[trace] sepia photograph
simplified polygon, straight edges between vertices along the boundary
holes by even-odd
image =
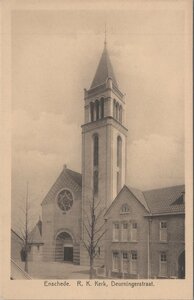
[[[186,235],[192,212],[191,177],[187,177],[188,155],[192,148],[188,146],[187,121],[192,116],[187,114],[190,101],[188,87],[187,38],[191,37],[191,29],[188,25],[187,1],[170,1],[155,1],[102,1],[100,7],[95,0],[81,5],[80,1],[61,1],[65,6],[52,8],[52,0],[39,9],[40,2],[28,1],[29,7],[16,6],[10,13],[10,70],[11,90],[10,113],[11,127],[10,168],[10,234],[9,277],[11,281],[25,281],[43,280],[45,286],[57,285],[61,282],[67,286],[72,279],[77,288],[87,280],[89,286],[126,286],[144,280],[151,287],[157,282],[184,283],[186,279],[192,280],[185,261],[191,256]]]

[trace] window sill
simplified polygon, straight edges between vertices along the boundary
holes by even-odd
[[[169,242],[167,241],[163,241],[159,240],[160,243],[167,244]]]
[[[129,274],[129,272],[127,271],[122,271],[121,269],[121,273],[127,275],[125,274]]]
[[[112,243],[133,243],[131,244],[135,243],[134,244],[138,243],[138,241],[128,241],[116,240],[112,240]]]
[[[161,275],[159,274],[157,278],[166,279],[168,279],[167,275]]]

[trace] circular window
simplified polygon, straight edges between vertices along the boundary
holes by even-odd
[[[63,190],[58,194],[57,198],[57,202],[60,209],[64,211],[67,211],[72,207],[73,203],[73,197],[71,192],[65,189]]]

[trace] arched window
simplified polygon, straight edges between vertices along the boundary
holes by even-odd
[[[120,104],[119,109],[119,122],[122,123],[122,106]]]
[[[95,170],[93,174],[93,186],[94,194],[95,196],[98,192],[98,170]]]
[[[113,117],[116,118],[116,100],[114,98],[113,107]]]
[[[122,140],[120,136],[118,136],[117,139],[117,192],[118,194],[121,188],[121,182],[122,166]]]
[[[92,101],[90,104],[90,120],[91,122],[94,121],[94,104]]]
[[[121,167],[122,160],[121,162],[122,158],[122,140],[120,136],[118,136],[117,139],[117,167],[121,168],[119,167]]]
[[[101,110],[101,118],[104,118],[104,98],[101,98],[100,104]]]
[[[96,99],[95,104],[96,116],[96,120],[100,119],[99,118],[99,101],[97,100]]]
[[[116,103],[116,119],[119,120],[119,105],[120,104]]]
[[[98,135],[94,135],[93,140],[93,187],[94,195],[98,193],[98,172],[99,156],[99,140]]]
[[[98,166],[98,135],[94,135],[94,148],[93,163],[94,167]]]

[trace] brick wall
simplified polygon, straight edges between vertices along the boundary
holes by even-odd
[[[123,277],[122,262],[122,253],[127,251],[128,255],[128,273],[123,276],[130,278],[146,278],[147,276],[148,250],[147,252],[148,244],[148,221],[144,218],[144,214],[147,213],[145,209],[125,187],[118,196],[115,202],[107,215],[107,224],[106,247],[106,265],[107,273],[117,277]],[[126,221],[129,225],[129,233],[127,242],[121,242],[121,224]],[[112,256],[114,251],[119,251],[119,272],[113,272],[112,260]],[[120,235],[119,242],[113,242],[113,226],[114,222],[119,222],[120,226]],[[132,252],[137,251],[137,273],[131,272],[131,268],[130,265],[131,261],[130,257]],[[131,226],[133,222],[137,222],[137,242],[132,241],[130,236]],[[129,213],[123,214],[121,212],[121,206],[126,203],[129,205]]]
[[[81,221],[81,188],[77,188],[73,183],[67,179],[63,183],[63,184],[59,186],[53,194],[53,198],[47,203],[42,206],[42,217],[43,221],[42,232],[43,244],[44,242],[42,257],[43,255],[43,260],[50,261],[55,261],[55,256],[56,238],[58,234],[62,232],[66,232],[70,234],[73,240],[74,247],[76,248],[76,264],[79,257],[79,245],[80,241]],[[73,195],[73,205],[70,210],[65,213],[59,207],[57,203],[57,195],[59,191],[66,188],[69,189]]]
[[[117,197],[111,207],[106,216],[107,220],[106,224],[107,228],[106,241],[106,260],[105,258],[107,274],[111,276],[119,278],[123,277],[130,278],[175,278],[179,277],[179,265],[178,261],[180,256],[184,251],[185,247],[184,218],[184,214],[177,215],[155,216],[150,223],[150,229],[149,248],[148,246],[149,218],[145,216],[148,212],[125,186]],[[129,234],[127,242],[121,241],[121,227],[124,222],[128,222],[129,226],[128,230],[130,231],[131,225],[134,220],[137,224],[137,242],[132,242]],[[167,226],[167,241],[160,241],[160,221],[166,222]],[[137,271],[135,275],[131,268],[131,253],[135,252],[137,253]],[[117,252],[119,256],[119,262],[118,271],[113,271],[113,252]],[[119,223],[119,241],[113,241],[113,229],[114,223]],[[123,260],[122,258],[123,252],[128,254],[128,271],[125,275],[123,272]],[[121,214],[121,208],[125,202],[129,205],[129,213]],[[165,254],[166,263],[164,260],[162,267],[161,265],[161,254]],[[166,275],[162,270],[162,268],[166,268]]]
[[[150,250],[151,270],[151,277],[161,277],[160,272],[160,256],[161,252],[165,252],[167,257],[167,272],[166,277],[170,278],[171,277],[178,277],[178,261],[179,255],[183,252],[185,248],[184,237],[184,215],[170,215],[166,216],[161,216],[153,217],[151,224]],[[167,227],[167,241],[160,241],[160,221],[166,221]]]

